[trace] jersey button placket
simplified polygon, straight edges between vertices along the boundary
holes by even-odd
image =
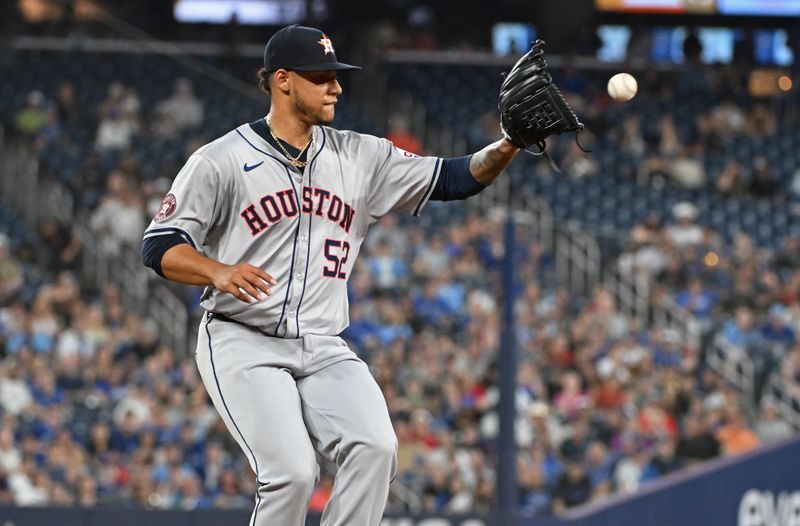
[[[287,324],[287,336],[294,337],[299,337],[299,320],[297,320],[297,311],[303,292],[304,281],[307,263],[308,245],[309,215],[301,213],[299,220],[299,238],[300,242],[295,246],[295,262],[293,277],[296,283],[292,287],[289,316],[291,322]],[[295,179],[299,186],[299,192],[302,196],[302,189],[304,182],[304,174],[295,174]]]

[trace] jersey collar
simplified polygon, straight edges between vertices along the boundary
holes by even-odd
[[[294,169],[282,152],[278,149],[263,135],[257,131],[262,126],[256,125],[254,130],[253,122],[239,126],[239,131],[248,139],[247,142],[254,148],[275,158],[291,169]],[[314,158],[318,155],[324,147],[325,143],[324,133],[321,126],[314,126],[312,130],[313,138],[317,149],[314,153]],[[269,134],[264,123],[264,133]],[[259,121],[264,122],[263,118]]]

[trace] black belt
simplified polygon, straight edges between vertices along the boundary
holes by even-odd
[[[223,314],[211,312],[207,312],[207,320],[209,321],[213,319],[225,322],[235,323],[240,325],[251,330],[256,331],[268,337],[273,338],[280,338],[274,334],[270,334],[262,329],[229,317]],[[296,339],[295,337],[290,339]]]
[[[211,312],[207,312],[207,317],[208,321],[214,319],[225,322],[235,323],[241,325],[245,327],[262,333],[266,335],[268,334],[261,329],[229,317],[223,314]]]

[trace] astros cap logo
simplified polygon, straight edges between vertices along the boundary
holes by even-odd
[[[333,50],[332,42],[327,36],[323,34],[323,38],[322,38],[317,42],[324,47],[324,53],[326,54],[330,53],[334,53],[334,48]]]

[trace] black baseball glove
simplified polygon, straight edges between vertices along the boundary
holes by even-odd
[[[567,131],[579,133],[584,127],[566,101],[547,70],[547,64],[543,56],[544,41],[538,39],[532,43],[532,49],[518,60],[509,73],[505,77],[500,90],[499,106],[503,135],[515,146],[526,149],[531,146],[537,146],[539,154],[545,153],[546,138],[554,134],[560,134]],[[557,169],[548,156],[548,161]]]

